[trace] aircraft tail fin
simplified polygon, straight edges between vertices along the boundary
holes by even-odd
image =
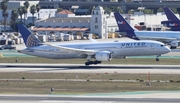
[[[126,36],[133,39],[139,40],[136,36],[134,32],[135,31],[127,22],[120,13],[116,12],[114,14],[119,30],[119,32],[126,32]]]
[[[163,8],[166,15],[169,21],[179,21],[179,20],[170,8]]]
[[[26,46],[27,47],[34,47],[42,45],[40,40],[31,32],[22,24],[17,24],[19,31],[23,39]]]
[[[134,30],[127,22],[122,16],[120,13],[116,12],[117,13],[114,13],[115,18],[118,26],[119,27],[119,31],[134,31]]]

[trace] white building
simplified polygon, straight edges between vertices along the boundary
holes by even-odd
[[[99,38],[106,38],[107,40],[108,36],[108,32],[107,29],[108,27],[106,18],[108,17],[105,15],[104,14],[104,10],[101,6],[97,6],[99,7],[96,7],[93,11],[92,15],[91,20],[90,32],[95,34],[99,36]]]
[[[49,19],[38,21],[36,23],[35,28],[33,28],[33,31],[37,31],[40,34],[59,33],[64,32],[62,33],[67,33],[72,32],[70,33],[75,34],[81,32],[82,34],[87,33],[91,33],[95,34],[100,38],[108,38],[108,32],[107,28],[108,28],[106,17],[107,19],[107,15],[104,14],[104,11],[102,7],[99,6],[94,9],[94,13],[92,15],[80,16],[75,16],[75,14],[67,10],[64,10],[54,15],[56,16]]]
[[[146,27],[150,27],[154,28],[158,27],[162,27],[161,22],[162,21],[166,21],[167,19],[167,18],[164,12],[160,12],[156,14],[144,14],[140,12],[136,12],[133,14],[125,14],[123,15],[129,23],[130,25],[134,27],[134,26],[138,25],[142,22],[144,22],[146,26]],[[175,14],[178,18],[179,18],[179,14]]]
[[[38,14],[37,11],[34,15],[35,19],[47,19],[48,18],[54,17],[54,16],[56,13],[57,9],[40,9],[39,14],[39,18],[38,18]],[[26,1],[9,1],[8,4],[8,9],[7,11],[9,15],[8,16],[7,21],[9,24],[11,16],[11,12],[13,9],[17,9],[17,11],[20,6],[24,6],[24,2]],[[30,7],[33,5],[35,5],[39,3],[39,1],[29,1],[29,5],[30,3],[27,13],[27,17],[25,18],[26,22],[26,26],[27,25],[30,23],[32,23],[32,14],[30,12]],[[1,24],[4,19],[4,17],[2,15],[2,10],[0,10],[0,18]],[[22,21],[24,22],[24,15],[22,15],[22,19],[23,19]],[[20,16],[19,16],[17,21],[20,21]]]
[[[24,2],[26,1],[10,1],[7,3],[8,9],[9,10],[7,10],[9,14],[8,18],[7,19],[9,22],[11,17],[11,12],[13,9],[17,9],[21,6],[24,6]],[[30,10],[30,6],[35,5],[39,3],[39,1],[29,1],[29,5],[30,3],[28,10],[29,11]],[[3,20],[2,11],[1,9],[0,11],[0,21],[2,21]],[[30,14],[29,12],[28,15]]]
[[[64,10],[56,14],[57,17],[53,17],[48,19],[42,20],[37,21],[35,27],[34,29],[33,27],[33,31],[37,31],[40,34],[48,33],[46,34],[53,33],[61,33],[61,32],[65,33],[72,32],[70,33],[74,34],[78,32],[89,32],[90,25],[90,21],[91,17],[85,16],[87,17],[77,17],[71,12],[67,10]]]

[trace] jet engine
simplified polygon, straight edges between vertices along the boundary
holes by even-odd
[[[110,61],[112,58],[112,53],[108,51],[102,51],[95,54],[95,59],[98,61]]]
[[[178,47],[179,45],[180,47],[180,42],[178,41],[171,41],[171,45],[170,43],[171,47],[171,49],[174,49]]]

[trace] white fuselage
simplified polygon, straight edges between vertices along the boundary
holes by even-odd
[[[128,41],[124,42],[103,42],[105,43],[100,42],[94,43],[90,42],[92,43],[70,44],[66,44],[56,45],[59,46],[68,47],[72,48],[89,50],[108,51],[112,52],[112,57],[115,58],[120,58],[128,56],[138,56],[153,55],[157,55],[164,54],[170,52],[170,49],[162,43],[157,41]],[[85,58],[88,56],[85,54],[81,55],[83,54],[78,53],[75,51],[62,50],[58,48],[50,46],[44,45],[41,46],[28,48],[18,51],[25,54],[26,54],[40,57],[58,59],[73,58]]]
[[[174,40],[180,40],[180,32],[178,31],[134,31],[135,35],[141,40],[157,40],[163,42],[168,43]]]

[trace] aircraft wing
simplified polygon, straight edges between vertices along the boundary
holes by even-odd
[[[49,44],[45,44],[56,48],[57,48],[61,50],[66,50],[75,52],[79,52],[80,56],[82,54],[93,55],[97,52],[99,51],[91,50],[79,49],[66,47],[62,46],[58,46]]]
[[[138,36],[138,38],[143,39],[156,40],[161,41],[165,41],[169,40],[167,41],[172,40],[177,40],[177,38],[170,38],[166,37],[168,38],[158,37],[145,36]]]

